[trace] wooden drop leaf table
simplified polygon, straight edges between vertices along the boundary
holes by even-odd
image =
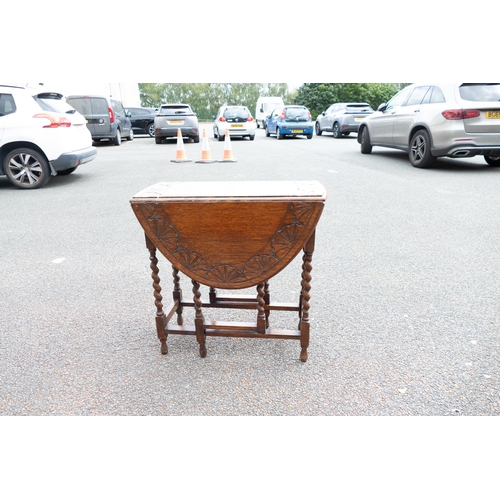
[[[309,309],[311,275],[316,226],[322,213],[327,194],[323,186],[315,181],[250,181],[245,182],[161,182],[138,192],[130,201],[133,210],[144,231],[151,265],[156,312],[156,326],[162,354],[168,354],[167,339],[168,334],[196,335],[201,358],[206,356],[206,336],[214,336],[289,339],[299,340],[301,346],[300,361],[307,361],[310,329]],[[300,297],[297,303],[274,303],[270,301],[269,280],[287,266],[303,250]],[[235,322],[205,321],[203,309],[210,308],[256,309],[256,322]],[[173,300],[168,307],[163,307],[158,266],[157,249],[171,263],[173,271]],[[279,330],[268,327],[271,310],[299,312],[298,330]],[[179,271],[192,280],[193,302],[183,301]],[[237,290],[256,286],[256,296],[245,295],[217,296],[217,289]],[[184,325],[183,312],[187,306],[194,308],[194,326]],[[209,303],[201,303],[200,284],[209,287]],[[168,324],[175,314],[177,318],[176,324]]]

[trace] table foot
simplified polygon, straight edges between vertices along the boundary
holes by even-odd
[[[168,347],[166,342],[167,341],[161,340],[161,354],[164,355],[168,354]]]
[[[306,347],[301,349],[300,360],[302,362],[306,362],[308,359],[308,355]]]
[[[206,345],[202,344],[204,345],[200,345],[199,351],[200,355],[201,358],[205,358],[207,354],[207,352]]]

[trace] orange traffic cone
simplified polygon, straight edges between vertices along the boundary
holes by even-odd
[[[196,163],[213,163],[217,161],[212,159],[211,153],[209,148],[209,144],[207,135],[206,130],[207,129],[203,128],[202,141],[202,150],[201,159],[196,161]]]
[[[230,140],[229,131],[230,130],[226,129],[225,134],[224,148],[223,159],[218,161],[221,162],[235,162],[238,161],[234,159],[232,152],[231,144]]]
[[[171,162],[182,163],[186,162],[190,162],[193,160],[187,159],[183,141],[182,136],[181,130],[182,129],[178,128],[177,137],[177,145],[176,158],[172,160],[171,161]]]

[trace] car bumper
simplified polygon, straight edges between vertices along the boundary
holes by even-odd
[[[231,136],[255,136],[255,130],[254,128],[250,129],[246,128],[228,128],[230,137]],[[224,132],[221,129],[221,134],[225,134],[225,129]]]
[[[314,129],[313,125],[309,128],[284,128],[280,127],[280,133],[283,135],[306,135],[313,134],[314,130]]]
[[[433,156],[440,157],[445,156],[455,158],[468,158],[476,156],[487,156],[500,157],[500,145],[489,145],[491,146],[483,145],[479,146],[472,144],[459,144],[461,145],[456,145],[451,148],[441,149],[433,149],[432,152]]]
[[[358,121],[357,123],[353,123],[343,124],[341,127],[341,131],[342,133],[347,132],[358,132],[358,131],[360,124]]]
[[[84,149],[62,154],[56,159],[49,162],[52,170],[56,172],[70,168],[76,167],[82,164],[92,161],[97,155],[97,148],[92,146]]]
[[[180,128],[183,137],[193,137],[199,135],[199,129],[190,127],[176,127],[177,128],[169,128],[155,129],[155,133],[156,137],[169,138],[173,138],[177,137],[178,129]]]

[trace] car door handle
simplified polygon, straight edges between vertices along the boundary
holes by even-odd
[[[414,110],[415,113],[419,113],[420,111],[420,109],[418,109]]]

